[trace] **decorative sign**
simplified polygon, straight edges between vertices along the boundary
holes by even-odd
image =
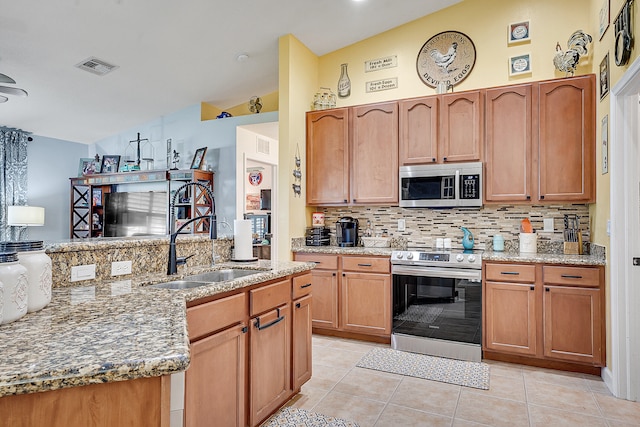
[[[439,82],[444,81],[453,87],[463,81],[470,73],[475,65],[476,53],[475,46],[469,37],[462,33],[455,31],[447,31],[438,34],[432,37],[423,45],[418,54],[416,62],[417,73],[424,84],[433,88],[437,87]]]
[[[398,81],[397,77],[392,77],[394,78],[390,78],[373,81],[366,82],[366,93],[382,91],[392,89],[398,89]]]
[[[262,173],[258,171],[251,171],[248,176],[249,183],[254,186],[258,186],[261,184],[263,177]]]
[[[508,29],[508,44],[511,44],[523,42],[531,40],[530,31],[530,21],[523,21],[521,22],[509,24]]]
[[[397,55],[393,55],[391,56],[365,61],[365,72],[377,71],[383,69],[397,67]]]
[[[524,74],[532,72],[531,65],[531,57],[529,53],[518,55],[509,58],[509,75],[512,76]]]

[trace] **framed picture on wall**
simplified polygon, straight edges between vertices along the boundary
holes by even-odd
[[[509,57],[509,76],[514,76],[531,73],[532,72],[531,63],[531,56],[528,52],[524,54],[517,55]]]
[[[608,51],[603,59],[600,64],[599,70],[600,92],[600,101],[609,93],[609,55]]]
[[[606,32],[609,26],[610,22],[610,0],[604,0],[601,8],[599,14],[599,39],[601,40]]]
[[[194,155],[190,169],[201,169],[203,162],[207,149],[207,147],[204,147],[197,149]]]
[[[121,155],[104,155],[102,159],[101,173],[114,173],[118,172]]]
[[[515,44],[525,42],[531,40],[530,29],[530,21],[526,20],[528,21],[524,21],[508,24],[508,45]]]
[[[100,165],[96,162],[95,158],[81,158],[79,164],[78,175],[79,177],[89,175],[100,173]]]

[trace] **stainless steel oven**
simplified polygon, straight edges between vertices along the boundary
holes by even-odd
[[[393,302],[392,348],[396,349],[463,360],[480,361],[482,356],[481,346],[482,313],[481,252],[477,251],[460,252],[442,251],[430,251],[415,249],[406,251],[393,251],[391,259],[393,284],[392,286]]]

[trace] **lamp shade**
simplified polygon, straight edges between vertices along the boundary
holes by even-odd
[[[7,223],[11,226],[40,226],[44,225],[45,215],[45,210],[43,207],[29,206],[8,206],[8,218]]]

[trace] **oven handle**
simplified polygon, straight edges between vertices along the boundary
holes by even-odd
[[[392,275],[403,275],[423,277],[448,278],[459,279],[465,279],[480,282],[482,275],[481,270],[452,268],[424,267],[419,267],[403,265],[392,265]]]

